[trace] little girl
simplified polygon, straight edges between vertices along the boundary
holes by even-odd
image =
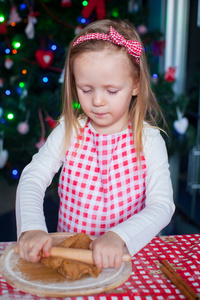
[[[156,125],[156,116],[160,113],[158,105],[150,89],[149,76],[145,55],[141,41],[134,27],[128,23],[121,21],[102,20],[92,23],[83,29],[70,45],[65,67],[65,77],[63,89],[63,111],[57,126],[50,135],[45,144],[33,158],[31,163],[24,169],[17,190],[16,209],[18,236],[18,250],[21,257],[36,263],[40,258],[41,250],[47,257],[52,244],[52,239],[47,232],[43,210],[43,200],[46,189],[51,182],[54,175],[62,167],[59,183],[60,206],[58,224],[58,231],[69,232],[83,232],[98,237],[89,245],[93,251],[93,258],[96,266],[100,268],[115,267],[120,267],[123,253],[128,251],[132,256],[149,242],[164,227],[169,223],[174,211],[174,207],[166,146]],[[74,100],[81,109],[73,110]]]

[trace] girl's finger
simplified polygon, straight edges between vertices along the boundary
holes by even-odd
[[[24,253],[23,248],[18,246],[18,251],[20,258],[25,259],[25,251]]]
[[[28,246],[27,246],[25,242],[25,244],[21,243],[17,243],[19,244],[17,245],[20,258],[22,258],[22,259],[30,261],[28,253]]]
[[[105,268],[109,268],[109,257],[106,255],[105,254],[102,258],[102,267]]]
[[[40,260],[41,256],[41,249],[40,249],[37,247],[32,247],[29,251],[28,253],[29,259],[31,262],[38,262]]]
[[[43,252],[46,257],[49,257],[50,255],[50,250],[52,246],[52,239],[48,238],[50,239],[47,239],[47,240],[43,247]]]
[[[117,255],[116,254],[115,259],[114,265],[116,269],[119,269],[121,267],[122,259],[122,255]]]
[[[114,268],[115,266],[115,256],[114,255],[110,255],[109,258],[109,266],[110,268]]]
[[[42,252],[43,244],[44,246],[44,242],[42,239],[40,242],[34,243],[34,244],[29,250],[29,257],[32,262],[38,262],[40,260]]]
[[[89,246],[90,250],[94,249],[93,248],[93,242],[91,242]]]
[[[100,252],[98,251],[93,250],[93,259],[94,263],[97,268],[102,268],[103,266],[102,261],[102,257]]]

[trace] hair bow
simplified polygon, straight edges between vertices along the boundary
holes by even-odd
[[[136,58],[137,63],[139,64],[139,59],[141,55],[143,49],[141,43],[137,41],[133,40],[127,40],[112,27],[110,27],[109,37],[110,37],[112,43],[123,46],[127,49],[128,53]]]
[[[110,29],[109,36],[108,34],[100,33],[89,33],[85,35],[79,37],[73,44],[73,46],[74,46],[82,42],[90,40],[105,40],[117,45],[124,46],[127,50],[129,54],[135,57],[137,63],[140,64],[139,59],[141,55],[143,49],[141,43],[135,40],[127,40],[121,35],[111,26]]]

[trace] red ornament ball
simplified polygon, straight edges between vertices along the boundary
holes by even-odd
[[[25,121],[20,123],[19,123],[17,127],[17,130],[20,134],[24,135],[28,133],[29,131],[29,126],[27,122]]]

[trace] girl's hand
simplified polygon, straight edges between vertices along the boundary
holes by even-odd
[[[111,268],[115,267],[116,268],[120,268],[122,260],[122,256],[124,253],[124,248],[125,244],[123,240],[115,233],[111,231],[108,231],[103,235],[99,237],[92,242],[91,241],[90,247],[93,251],[93,259],[95,264],[97,268]]]
[[[50,255],[49,252],[52,246],[52,239],[49,234],[44,231],[40,230],[31,230],[33,231],[29,231],[22,233],[19,239],[17,246],[20,257],[25,260],[33,262],[37,262],[40,260],[42,252],[47,258]]]

